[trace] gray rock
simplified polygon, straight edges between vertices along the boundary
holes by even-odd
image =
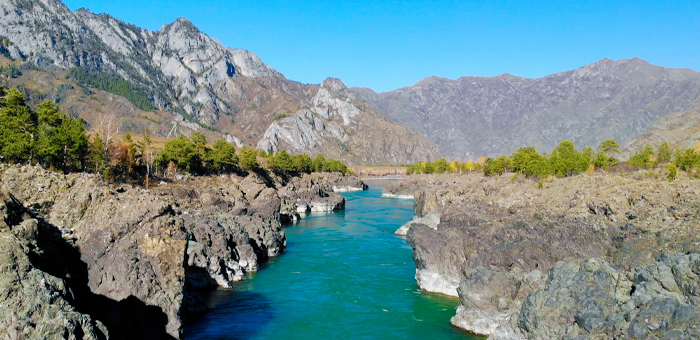
[[[440,221],[440,215],[436,213],[431,213],[421,217],[416,217],[411,221],[408,222],[395,231],[395,234],[402,236],[406,236],[408,232],[412,226],[420,224],[425,225],[433,229],[437,230],[437,226],[439,225]]]
[[[589,260],[579,265],[570,263],[560,263],[551,270],[546,287],[531,294],[523,304],[520,311],[511,315],[509,321],[494,332],[491,337],[497,339],[506,339],[508,334],[517,334],[524,339],[565,338],[606,338],[691,339],[700,336],[700,309],[685,295],[677,293],[673,276],[663,262],[672,261],[680,271],[692,271],[691,258],[698,259],[698,253],[688,255],[678,254],[660,258],[658,262],[646,267],[639,267],[630,275],[615,270],[605,261]]]
[[[37,268],[28,255],[33,251],[28,247],[36,248],[26,233],[21,233],[18,237],[7,231],[2,231],[0,235],[0,330],[0,336],[9,339],[15,339],[26,338],[30,339],[71,338],[77,338],[77,334],[83,334],[83,339],[99,339],[109,336],[103,324],[90,316],[79,312],[74,305],[72,293],[64,280],[49,274]],[[24,231],[31,227],[36,231],[37,221],[31,219],[22,221]]]

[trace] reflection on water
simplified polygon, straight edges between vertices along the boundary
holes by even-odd
[[[449,320],[459,302],[456,298],[422,292],[417,287],[414,279],[415,269],[410,246],[401,238],[392,233],[411,218],[413,201],[381,198],[381,183],[370,183],[370,191],[343,193],[347,200],[346,211],[332,214],[314,214],[285,229],[287,236],[287,251],[280,257],[273,259],[258,272],[228,291],[217,290],[209,298],[209,303],[214,306],[209,313],[185,329],[185,339],[265,339],[272,338],[297,339],[338,338],[466,339],[467,335],[450,326]]]

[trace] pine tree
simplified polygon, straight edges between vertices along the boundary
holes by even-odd
[[[236,152],[235,147],[223,139],[218,139],[213,145],[211,151],[208,156],[207,161],[212,168],[219,173],[232,172],[237,170],[239,161]]]
[[[665,141],[661,143],[657,149],[657,163],[661,164],[666,163],[668,163],[671,159],[671,150],[669,144]]]
[[[29,162],[34,162],[34,144],[37,125],[37,115],[27,106],[22,93],[16,89],[12,88],[7,90],[0,104],[0,155],[4,161],[16,163]]]

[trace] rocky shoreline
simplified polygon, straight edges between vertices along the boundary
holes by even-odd
[[[626,175],[600,173],[553,180],[539,189],[538,183],[512,174],[496,177],[485,177],[480,174],[452,175],[417,175],[385,187],[385,193],[415,195],[414,212],[416,219],[406,225],[407,241],[413,246],[417,282],[422,289],[460,297],[461,304],[451,324],[467,331],[497,339],[594,338],[700,338],[700,234],[700,182],[686,177],[670,182],[640,172]]]
[[[109,185],[100,177],[88,174],[62,175],[36,167],[0,165],[0,215],[0,238],[3,260],[0,271],[2,317],[0,324],[8,337],[49,338],[58,334],[81,334],[87,339],[118,338],[179,338],[183,322],[189,317],[207,311],[199,292],[210,287],[228,287],[246,273],[257,271],[260,263],[283,252],[286,246],[286,237],[281,227],[283,222],[301,218],[299,212],[313,210],[330,211],[344,209],[345,199],[334,192],[334,188],[367,188],[359,179],[335,173],[317,173],[270,182],[255,176],[242,177],[233,175],[188,178],[170,183],[164,183],[150,190],[124,185]]]

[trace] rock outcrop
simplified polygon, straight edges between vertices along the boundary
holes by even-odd
[[[697,292],[700,288],[700,253],[686,254],[679,253],[671,255],[663,255],[655,263],[627,272],[616,270],[605,261],[597,260],[588,260],[580,264],[561,262],[551,269],[545,288],[529,295],[518,312],[512,315],[507,323],[494,330],[489,338],[504,339],[614,338],[637,339],[695,339],[700,337],[700,306]]]
[[[498,177],[485,177],[480,174],[455,175],[411,176],[395,187],[416,188],[415,215],[419,218],[439,213],[439,223],[435,229],[419,223],[411,224],[406,238],[413,247],[417,282],[423,289],[461,297],[461,305],[452,321],[454,325],[478,334],[496,334],[502,325],[512,325],[505,336],[522,333],[524,338],[560,338],[565,333],[529,333],[534,324],[523,328],[523,313],[529,300],[533,304],[529,310],[543,318],[556,312],[573,318],[578,313],[554,302],[545,303],[552,311],[546,312],[534,297],[553,288],[554,276],[550,275],[548,280],[543,274],[565,262],[569,263],[560,269],[573,268],[588,259],[607,262],[621,277],[641,270],[635,268],[653,266],[656,258],[663,262],[675,257],[664,254],[698,252],[700,241],[697,231],[700,220],[700,184],[686,177],[669,183],[661,173],[658,180],[642,172],[636,174],[618,175],[600,173],[553,180],[540,189],[536,182],[511,174]],[[560,285],[572,292],[584,291],[584,285],[572,281]],[[680,330],[682,334],[691,334],[682,323],[665,330]],[[549,324],[572,325],[559,319],[552,319]],[[678,301],[687,303],[693,293],[684,298],[677,296]],[[589,335],[594,333],[590,326],[582,326]],[[602,307],[606,316],[614,313],[607,307]],[[665,317],[674,314],[671,309]],[[530,320],[539,320],[534,315]],[[543,325],[541,332],[549,326]]]
[[[291,179],[280,192],[281,202],[281,213],[283,221],[295,221],[309,213],[316,212],[329,212],[341,210],[345,209],[345,198],[335,192],[367,190],[367,186],[364,182],[353,176],[344,175],[339,173],[313,173]]]
[[[563,140],[571,140],[579,147],[597,147],[602,140],[615,139],[622,145],[646,131],[660,118],[679,111],[697,109],[700,96],[700,73],[687,69],[674,69],[651,65],[643,60],[637,58],[613,61],[606,59],[572,70],[532,79],[505,74],[493,77],[464,77],[454,80],[430,76],[411,86],[384,93],[375,93],[368,89],[351,89],[360,97],[373,104],[382,112],[393,119],[423,134],[436,144],[448,158],[465,161],[482,156],[493,157],[510,154],[520,147],[535,146],[539,152],[549,152]]]
[[[65,272],[67,268],[53,265],[60,261],[50,249],[43,249],[43,241],[52,241],[65,242],[54,234],[55,228],[36,218],[16,200],[5,193],[0,193],[3,197],[0,206],[0,337],[11,339],[29,338],[35,339],[62,338],[69,334],[80,335],[86,339],[103,339],[107,334],[105,326],[99,321],[94,320],[90,315],[82,313],[76,307],[75,296],[70,285],[63,278],[50,274],[48,269],[56,273]]]
[[[14,196],[16,204],[39,222],[12,222],[12,231],[23,230],[37,223],[45,223],[48,235],[55,235],[65,246],[52,252],[51,258],[66,258],[65,264],[46,266],[52,268],[65,268],[50,287],[56,299],[47,302],[63,304],[57,298],[69,292],[76,292],[74,304],[84,316],[73,312],[66,303],[66,313],[72,312],[73,318],[63,324],[74,327],[65,332],[78,334],[77,327],[81,327],[85,335],[107,330],[110,336],[122,337],[179,338],[183,319],[206,310],[199,293],[202,288],[214,286],[229,287],[232,282],[241,280],[245,273],[257,271],[260,263],[271,257],[279,255],[286,248],[286,238],[281,228],[280,210],[286,197],[280,194],[295,191],[309,193],[295,202],[300,205],[326,200],[333,195],[332,186],[353,179],[334,174],[313,174],[313,183],[292,177],[295,189],[283,188],[281,183],[271,183],[255,176],[241,177],[234,175],[191,178],[172,183],[165,183],[152,189],[108,185],[100,177],[87,174],[60,175],[37,167],[0,165],[0,191]],[[27,317],[18,321],[41,326],[42,322]],[[22,263],[25,272],[35,275],[31,266]],[[33,242],[32,232],[22,232],[29,241]],[[6,235],[9,243],[17,243],[16,238]],[[20,245],[7,248],[14,254]],[[60,284],[60,279],[67,280],[66,288]],[[22,279],[37,281],[41,276]],[[14,221],[16,217],[4,219]]]

